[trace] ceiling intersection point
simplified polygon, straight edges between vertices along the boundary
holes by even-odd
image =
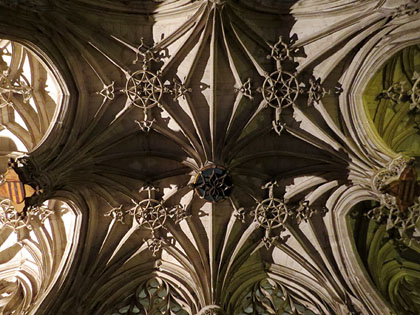
[[[40,0],[0,1],[0,136],[0,251],[0,314],[81,314],[106,315],[153,314],[339,314],[420,314],[419,292],[420,154],[419,75],[420,71],[418,1],[232,0]]]

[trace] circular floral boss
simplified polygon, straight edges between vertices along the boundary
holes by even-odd
[[[212,165],[204,168],[198,173],[195,179],[193,186],[196,193],[199,197],[206,200],[210,202],[216,202],[221,201],[225,199],[230,195],[232,188],[232,181],[226,169],[222,167]]]

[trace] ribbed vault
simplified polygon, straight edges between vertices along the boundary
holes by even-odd
[[[73,223],[64,229],[75,231],[64,241],[56,236],[44,237],[58,244],[73,244],[51,284],[52,289],[21,309],[34,314],[350,314],[380,314],[395,312],[402,300],[391,301],[372,273],[372,267],[363,256],[376,250],[368,248],[370,233],[356,236],[357,214],[349,215],[357,204],[376,205],[382,217],[372,215],[371,207],[356,206],[377,231],[383,230],[400,242],[417,243],[418,217],[410,217],[411,228],[380,226],[388,213],[407,223],[406,213],[418,213],[417,192],[402,196],[408,188],[393,191],[390,187],[419,187],[411,176],[413,152],[386,140],[399,132],[397,126],[388,132],[375,113],[375,92],[383,93],[389,85],[371,87],[389,61],[419,42],[418,4],[411,2],[396,5],[389,1],[310,1],[228,0],[98,1],[85,0],[53,2],[29,0],[27,5],[0,1],[0,32],[31,47],[56,79],[62,95],[54,115],[45,92],[35,113],[40,122],[27,130],[28,155],[19,159],[15,167],[23,182],[39,190],[28,202],[36,208],[45,200],[60,199],[71,204]],[[53,250],[44,248],[39,257],[52,254]],[[50,221],[61,212],[53,207]],[[22,95],[11,101],[17,109]],[[409,85],[417,94],[416,79]],[[412,63],[407,56],[402,62]]]

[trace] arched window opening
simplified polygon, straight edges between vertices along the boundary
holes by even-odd
[[[6,139],[12,139],[7,144],[7,149],[12,152],[29,152],[39,143],[46,134],[50,125],[53,120],[55,112],[62,99],[63,94],[57,80],[52,73],[35,53],[25,46],[11,40],[0,39],[0,141],[0,145],[7,141]],[[4,149],[2,144],[1,150],[3,153]]]
[[[61,275],[70,253],[75,234],[76,214],[68,204],[59,200],[48,200],[39,205],[28,204],[24,201],[37,192],[37,188],[24,184],[12,161],[26,155],[39,145],[47,135],[63,95],[57,80],[42,60],[28,47],[10,40],[0,39],[0,172],[1,176],[0,187],[0,314],[25,314],[36,309]]]

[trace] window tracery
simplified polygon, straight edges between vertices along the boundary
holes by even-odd
[[[402,230],[408,234],[408,230],[413,226],[407,226],[409,221],[408,218],[413,216],[413,211],[417,211],[417,221],[419,218],[418,209],[414,210],[409,208],[406,212],[402,213],[396,209],[387,209],[388,213],[384,215],[385,221],[376,220],[364,215],[368,209],[374,207],[374,203],[366,202],[355,207],[350,215],[350,221],[353,226],[352,231],[360,258],[365,266],[367,272],[382,296],[392,305],[394,314],[413,314],[417,313],[420,307],[415,297],[418,292],[418,288],[419,278],[417,273],[419,253],[418,246],[418,236],[413,238],[401,237]],[[372,212],[379,208],[375,208],[367,213]]]
[[[365,94],[366,106],[377,130],[384,141],[394,150],[402,153],[390,162],[387,168],[378,171],[373,178],[373,188],[379,192],[380,205],[369,210],[366,215],[377,222],[386,224],[386,230],[396,229],[401,237],[411,238],[416,230],[416,226],[419,221],[418,202],[419,191],[417,173],[418,166],[415,161],[419,154],[417,142],[419,137],[417,127],[417,85],[420,80],[416,71],[419,64],[417,46],[412,46],[402,50],[393,56],[382,66],[371,80]],[[381,76],[387,78],[382,83],[378,83]],[[372,99],[375,92],[377,93],[376,98]]]
[[[191,314],[191,310],[183,300],[179,296],[174,288],[166,281],[158,277],[153,277],[138,286],[135,293],[125,301],[124,306],[118,307],[118,309],[110,314],[112,315],[129,314],[168,314],[187,315]]]
[[[1,133],[11,137],[18,145],[20,150],[24,152],[33,148],[41,141],[47,131],[50,124],[53,120],[54,114],[61,101],[62,96],[62,92],[56,80],[52,74],[33,52],[24,46],[12,41],[0,39],[0,107],[2,114],[0,121],[1,129]]]
[[[281,314],[285,315],[287,314],[310,315],[315,314],[292,297],[283,285],[278,282],[268,278],[260,281],[253,286],[252,291],[247,294],[242,301],[241,310],[236,311],[234,315],[257,314]]]
[[[47,200],[46,195],[40,196],[43,192],[39,184],[46,188],[44,184],[33,179],[39,174],[20,173],[26,165],[26,153],[31,151],[44,140],[62,100],[62,93],[57,80],[53,74],[33,51],[26,46],[10,40],[0,39],[0,134],[2,139],[7,139],[8,146],[4,146],[4,140],[0,144],[0,170],[6,172],[1,183],[2,189],[0,205],[0,223],[1,247],[0,263],[1,301],[0,311],[4,314],[26,314],[36,310],[55,283],[58,278],[65,275],[65,268],[71,249],[71,244],[75,235],[75,216],[72,209],[66,203],[56,200]]]
[[[167,313],[222,313],[229,303],[230,293],[270,270],[282,275],[294,275],[287,285],[267,278],[252,286],[238,309],[240,314],[265,313],[305,314],[320,313],[345,314],[361,311],[367,313],[385,309],[361,271],[347,238],[346,215],[351,203],[364,198],[382,199],[388,210],[377,208],[371,214],[377,220],[388,220],[398,231],[412,230],[418,219],[418,201],[410,195],[410,202],[386,187],[399,184],[407,162],[405,158],[386,165],[392,157],[372,140],[362,142],[367,119],[359,119],[352,87],[358,80],[358,67],[378,50],[377,37],[383,42],[400,36],[381,36],[386,26],[398,31],[397,19],[410,21],[411,5],[398,8],[374,8],[363,17],[354,15],[353,5],[332,7],[323,1],[315,14],[311,3],[301,2],[286,12],[272,1],[147,1],[141,4],[116,1],[97,4],[89,0],[77,0],[75,12],[67,5],[53,15],[59,22],[54,37],[56,51],[62,53],[78,92],[75,110],[60,123],[61,129],[55,135],[60,142],[54,153],[21,159],[22,173],[42,195],[33,202],[38,203],[57,190],[74,193],[78,202],[86,205],[82,212],[79,249],[87,250],[74,259],[83,276],[72,273],[67,296],[57,290],[50,296],[59,298],[46,307],[57,312],[71,309],[75,302],[81,312],[103,314],[103,302],[111,295],[113,301],[128,293],[111,282],[126,281],[126,275],[139,275],[142,268],[179,279],[173,283],[157,276],[146,281],[114,310],[114,314]],[[49,110],[37,109],[35,80],[11,79],[11,72],[4,72],[0,82],[0,97],[5,125],[23,139],[29,150],[41,141],[53,111],[49,91],[40,91]],[[2,222],[15,228],[17,235],[42,231],[52,224],[59,213],[31,209],[22,223],[5,201]],[[396,108],[416,113],[418,100],[418,78],[415,72],[409,89],[402,84],[381,87],[378,100]],[[394,149],[403,143],[407,134],[392,138],[393,130],[375,118],[378,133],[388,139]],[[298,24],[289,28],[286,16],[318,22],[323,14],[330,17],[308,31]],[[20,111],[23,121],[33,117],[31,110],[48,118],[32,123],[26,133],[15,124]],[[92,11],[104,13],[103,22],[88,24]],[[182,281],[188,282],[189,300],[179,294],[177,290]],[[297,292],[313,297],[315,306],[300,298]],[[76,60],[64,48],[69,46],[83,58]],[[227,167],[203,167],[210,159]],[[340,99],[326,87],[339,86]],[[162,190],[155,197],[150,181]],[[128,216],[133,221],[130,227],[115,223],[124,223]],[[283,40],[297,29],[299,36]],[[10,284],[6,295],[18,290]],[[4,57],[19,53],[4,50]],[[268,197],[258,188],[262,186],[268,190]],[[136,188],[143,185],[146,189],[138,194]],[[85,23],[74,25],[82,15]],[[395,12],[404,16],[388,19]],[[102,217],[107,210],[112,220]],[[274,193],[274,179],[280,188]],[[417,187],[412,179],[407,187]],[[42,70],[43,85],[47,71]],[[125,15],[133,7],[130,19]],[[177,17],[168,26],[169,17]],[[65,15],[74,12],[72,20]],[[44,235],[54,243],[56,238]]]
[[[2,212],[0,216],[0,233],[2,237],[0,244],[0,273],[1,299],[0,312],[7,314],[25,314],[35,311],[39,306],[45,296],[51,289],[60,273],[64,273],[64,267],[71,251],[71,244],[75,235],[75,219],[73,211],[67,204],[59,201],[48,201],[42,207],[31,209],[25,217],[17,214],[15,209],[11,208],[7,200],[3,200],[0,205]]]

